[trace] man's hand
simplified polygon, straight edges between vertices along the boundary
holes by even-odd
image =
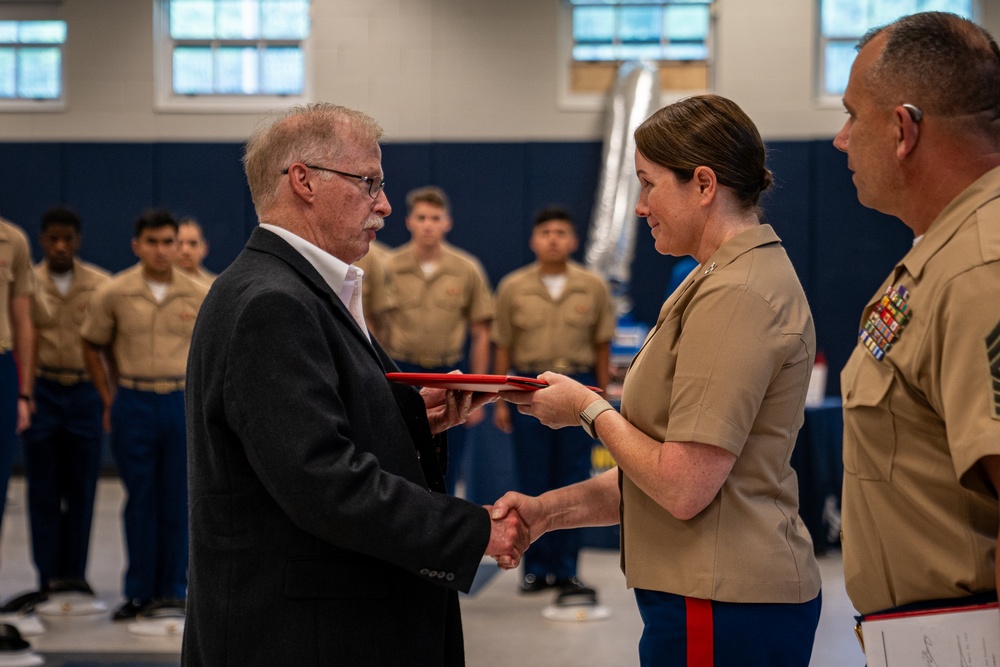
[[[464,424],[472,412],[498,399],[496,393],[473,392],[424,387],[419,391],[423,399],[432,434],[438,434],[457,424]]]
[[[502,554],[499,558],[488,550],[487,554],[496,558],[500,567],[504,569],[512,569],[518,566],[521,556],[526,548],[547,531],[547,521],[542,504],[538,498],[529,496],[514,492],[509,492],[495,502],[491,509],[491,515],[494,527],[515,517],[526,532],[524,547],[516,555],[512,553]]]
[[[491,512],[491,533],[485,554],[494,558],[501,569],[513,569],[517,567],[524,552],[530,544],[528,527],[522,520],[516,511],[506,508],[501,511],[487,506],[486,509]]]

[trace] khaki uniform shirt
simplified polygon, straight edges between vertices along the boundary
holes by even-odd
[[[802,603],[816,598],[820,588],[820,577],[809,533],[798,515],[798,484],[789,461],[803,417],[804,402],[815,353],[815,334],[809,307],[792,265],[771,227],[764,225],[744,232],[727,242],[665,302],[656,325],[630,367],[623,385],[622,415],[639,430],[658,441],[695,441],[720,447],[739,457],[719,492],[702,512],[688,521],[676,519],[622,474],[622,560],[628,586],[711,600],[747,603]]]
[[[880,359],[860,341],[841,374],[845,425],[844,434],[843,552],[847,592],[858,612],[867,613],[917,601],[956,598],[996,589],[994,567],[998,528],[998,499],[978,461],[989,455],[1000,455],[1000,167],[981,177],[946,207],[919,242],[900,261],[862,314],[862,330],[886,290],[904,288],[907,318]]]
[[[92,297],[98,287],[110,279],[110,273],[96,266],[74,259],[72,277],[69,290],[64,297],[51,278],[45,261],[35,266],[38,289],[32,300],[32,317],[38,336],[37,358],[39,367],[36,372],[52,379],[61,379],[55,376],[64,371],[66,385],[86,378],[80,335],[80,331]]]
[[[10,315],[11,298],[15,296],[29,296],[36,291],[36,283],[31,261],[30,249],[27,237],[20,228],[0,218],[0,353],[13,350],[13,336]]]
[[[369,247],[369,252],[354,264],[365,272],[362,285],[362,307],[366,316],[370,315],[376,318],[395,308],[395,300],[392,290],[392,284],[385,266],[390,250],[387,246],[372,240]]]
[[[397,299],[397,308],[392,313],[389,323],[389,353],[392,358],[417,364],[426,368],[455,365],[462,357],[469,325],[490,320],[493,316],[493,302],[488,279],[479,262],[471,255],[448,245],[443,246],[437,268],[431,276],[425,277],[410,243],[390,253],[387,266]]]
[[[560,372],[581,372],[585,369],[593,369],[595,362],[595,347],[611,340],[615,327],[614,308],[607,285],[602,277],[573,262],[569,262],[566,274],[566,285],[558,299],[553,299],[542,281],[540,268],[537,263],[519,269],[504,278],[497,288],[496,313],[492,325],[492,338],[496,344],[510,350],[511,368],[523,372],[539,373],[548,370]]]
[[[94,345],[110,347],[122,379],[184,379],[187,358],[196,316],[208,290],[207,286],[186,276],[180,270],[174,270],[169,288],[163,301],[158,304],[143,277],[142,266],[138,264],[116,275],[96,292],[82,327],[82,337]]]

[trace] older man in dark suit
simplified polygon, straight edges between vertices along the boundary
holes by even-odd
[[[468,591],[484,553],[496,557],[503,568],[515,566],[528,540],[519,518],[494,522],[483,508],[445,494],[442,473],[443,432],[487,399],[480,394],[417,390],[387,382],[384,373],[396,369],[365,327],[360,295],[362,274],[349,264],[362,257],[391,209],[382,189],[380,128],[368,115],[322,103],[294,109],[249,139],[244,162],[260,224],[235,262],[214,284],[196,325],[188,371],[188,397],[191,534],[190,584],[183,654],[186,666],[317,665],[462,665],[464,656],[457,590]]]

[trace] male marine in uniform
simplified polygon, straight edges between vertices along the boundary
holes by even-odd
[[[603,278],[569,259],[579,244],[569,212],[560,207],[548,207],[536,213],[529,243],[537,261],[506,276],[498,286],[492,336],[496,346],[495,373],[534,376],[549,371],[565,374],[585,384],[605,387],[608,382],[610,343],[615,327],[615,316],[609,289]],[[500,429],[513,434],[516,490],[534,496],[590,478],[593,439],[582,429],[550,429],[531,415],[523,415],[502,401],[494,406],[494,421]],[[579,531],[554,531],[539,538],[523,556],[524,574],[519,587],[526,594],[555,586],[564,600],[596,600],[596,592],[577,577]]]
[[[1000,247],[1000,48],[984,29],[954,15],[930,12],[904,17],[863,37],[843,100],[849,117],[833,144],[846,153],[861,204],[899,218],[914,232],[914,245],[885,280],[862,313],[858,343],[841,376],[844,405],[844,445],[843,546],[846,589],[856,609],[863,614],[912,604],[953,605],[997,598],[998,490],[1000,486]]]
[[[36,602],[51,592],[74,592],[94,595],[85,578],[94,502],[101,461],[102,409],[100,398],[85,369],[80,342],[80,328],[95,290],[109,279],[109,273],[76,257],[81,243],[81,222],[73,210],[61,207],[49,209],[41,218],[39,239],[45,258],[35,268],[38,290],[33,298],[32,316],[37,334],[37,363],[32,424],[23,435],[33,558],[40,582]]]
[[[432,186],[411,191],[407,196],[408,215],[405,223],[412,240],[391,253],[386,266],[396,297],[396,308],[390,314],[386,349],[403,372],[448,372],[463,365],[466,338],[470,336],[468,370],[477,374],[489,373],[490,352],[489,323],[494,313],[489,281],[479,261],[471,255],[446,243],[444,239],[453,226],[448,199],[442,189]],[[465,433],[462,427],[449,431],[447,483],[448,493],[453,493],[460,473],[464,451]],[[481,410],[467,421],[466,426],[473,426],[483,419]]]
[[[84,360],[104,406],[104,426],[112,432],[111,445],[128,498],[123,516],[129,560],[124,585],[125,602],[114,612],[113,620],[127,620],[160,607],[183,608],[187,585],[187,485],[184,392],[186,364],[195,318],[208,289],[206,285],[175,270],[177,223],[169,213],[157,209],[144,212],[136,221],[132,247],[140,263],[114,276],[97,291],[82,328]]]

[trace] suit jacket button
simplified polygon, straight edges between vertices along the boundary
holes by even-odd
[[[437,571],[432,570],[429,572],[429,576],[432,577],[432,578],[437,576],[438,575]]]
[[[453,573],[448,573],[446,576],[446,580],[449,581],[449,582],[454,580],[455,576]]]
[[[428,575],[429,573],[429,569],[427,568],[422,568],[419,573],[422,575]]]

